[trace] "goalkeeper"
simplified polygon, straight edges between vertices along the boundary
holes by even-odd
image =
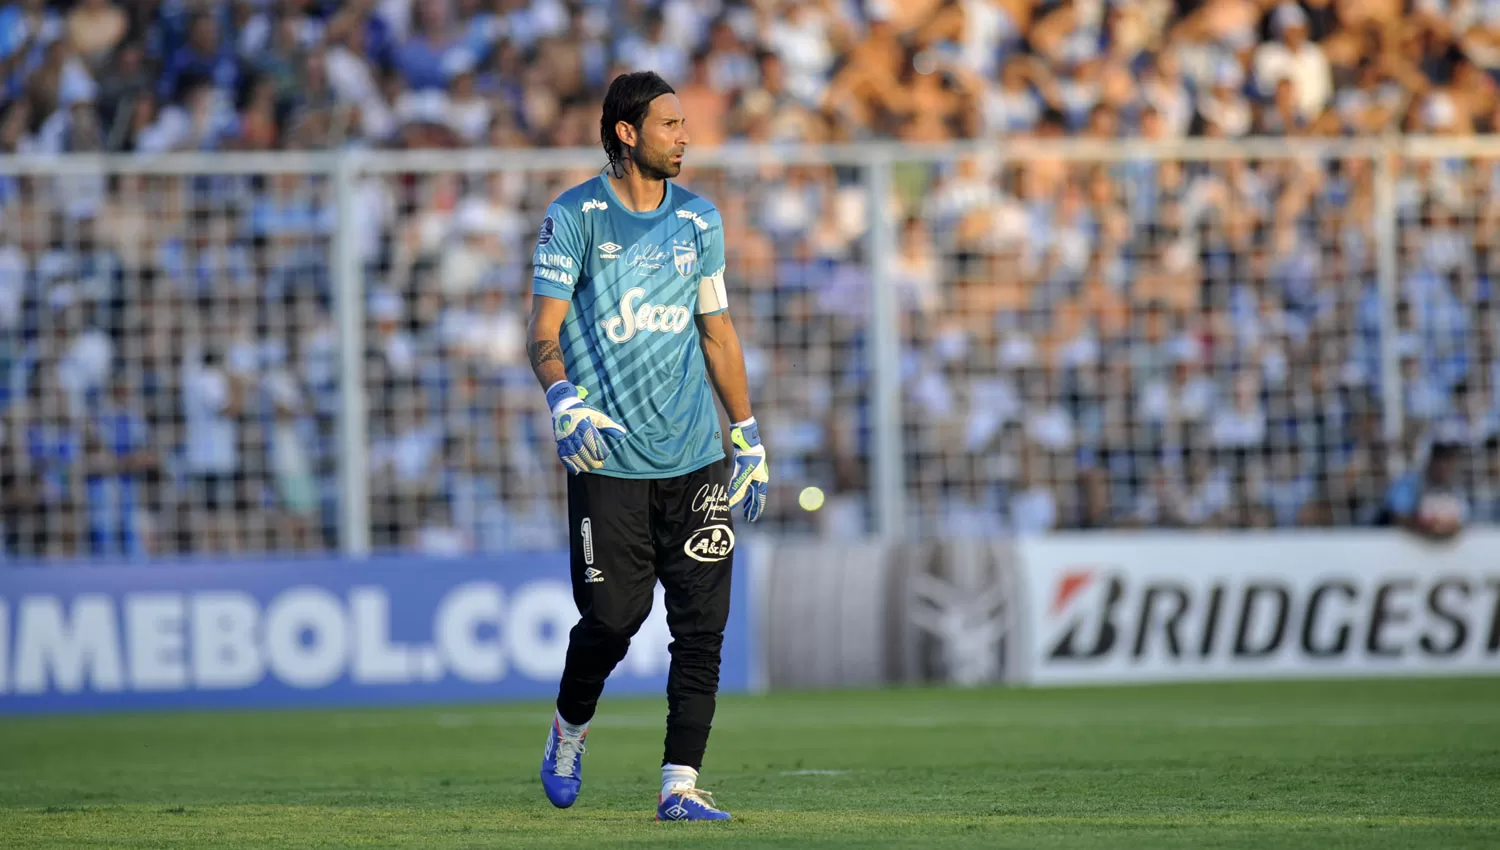
[[[735,538],[731,510],[742,504],[746,520],[756,521],[765,508],[768,470],[749,402],[742,349],[726,309],[724,229],[713,204],[674,184],[689,140],[680,104],[671,87],[653,72],[620,75],[612,82],[603,105],[601,137],[610,164],[605,172],[563,193],[550,205],[540,227],[534,258],[533,304],[528,331],[529,359],[551,407],[559,456],[567,469],[572,587],[581,618],[573,629],[540,775],[548,797],[558,807],[571,806],[579,793],[584,740],[605,682],[651,609],[655,582],[662,582],[672,642],[662,786],[656,815],[662,820],[720,820],[728,818],[696,784],[714,715],[723,636],[728,614]],[[725,468],[722,433],[709,382],[731,418],[732,468]]]

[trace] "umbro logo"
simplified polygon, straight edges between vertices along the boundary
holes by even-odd
[[[600,255],[601,259],[618,259],[623,248],[618,244],[611,242],[606,242],[599,246]]]
[[[601,583],[604,579],[602,572],[598,568],[590,567],[585,570],[585,583]]]
[[[668,820],[682,820],[688,816],[688,811],[681,803],[677,803],[667,809],[664,814]]]

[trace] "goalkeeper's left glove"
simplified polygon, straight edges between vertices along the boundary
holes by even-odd
[[[756,420],[752,417],[734,426],[731,432],[731,440],[734,446],[733,467],[729,488],[730,494],[729,505],[731,509],[742,501],[745,501],[745,518],[751,522],[757,521],[766,507],[769,473],[765,449],[760,442]]]

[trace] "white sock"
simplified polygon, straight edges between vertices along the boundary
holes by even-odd
[[[663,799],[669,796],[677,789],[694,787],[698,775],[698,771],[690,767],[672,764],[662,765],[662,795]]]
[[[570,736],[580,736],[587,732],[589,725],[589,721],[582,724],[572,724],[567,722],[560,714],[555,712],[555,720],[558,727],[562,732]]]

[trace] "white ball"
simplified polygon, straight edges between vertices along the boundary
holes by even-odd
[[[1436,529],[1447,530],[1460,526],[1466,518],[1466,508],[1462,500],[1452,494],[1440,493],[1423,495],[1418,510],[1418,517],[1424,524]]]

